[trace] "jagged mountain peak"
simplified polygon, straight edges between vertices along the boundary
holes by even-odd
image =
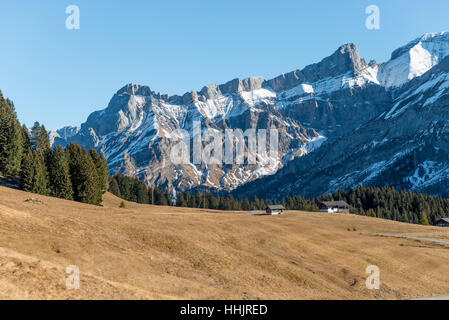
[[[199,95],[203,96],[207,99],[213,99],[221,95],[230,94],[235,94],[241,92],[247,92],[255,90],[262,88],[264,81],[263,77],[248,77],[242,79],[236,78],[223,84],[218,85],[216,84],[210,84],[202,88],[198,93]]]
[[[190,104],[196,101],[201,100],[214,99],[220,96],[228,94],[237,94],[241,92],[248,92],[263,88],[265,80],[261,77],[248,77],[242,79],[236,78],[223,84],[210,84],[205,86],[199,91],[194,90],[184,93],[182,96],[176,95],[171,96],[167,94],[163,94],[153,91],[146,85],[133,84],[131,83],[127,84],[116,92],[117,96],[127,95],[130,96],[134,95],[147,96],[152,96],[156,98],[165,100],[179,104]]]
[[[352,43],[348,43],[340,46],[329,58],[332,58],[336,56],[341,56],[347,64],[354,67],[356,70],[359,64],[364,64],[364,60],[361,58],[357,47],[356,44]]]
[[[428,33],[410,42],[404,46],[393,51],[390,60],[380,66],[378,76],[379,82],[389,89],[391,87],[396,88],[401,86],[414,78],[422,75],[439,63],[445,57],[449,55],[449,32],[440,32],[438,33]]]
[[[347,74],[357,75],[368,66],[363,58],[361,58],[357,47],[354,43],[349,43],[341,46],[331,55],[316,63],[307,66],[301,70],[296,70],[279,76],[273,79],[266,81],[266,85],[278,91],[290,89],[302,83],[313,83],[328,78],[335,77]]]
[[[333,77],[350,72],[356,74],[367,66],[365,60],[361,58],[357,46],[353,43],[349,43],[341,46],[331,55],[319,62],[308,66],[303,69],[302,72],[309,82],[314,82],[329,77]]]
[[[446,30],[441,32],[433,33],[427,33],[415,39],[404,46],[401,47],[393,51],[391,56],[391,60],[393,60],[397,58],[403,54],[407,52],[414,47],[419,44],[429,43],[448,42],[449,42],[449,34]]]
[[[116,94],[118,95],[122,94],[137,95],[150,95],[153,93],[150,87],[143,85],[128,83],[120,89],[118,90]]]
[[[153,91],[149,86],[136,84],[129,83],[117,91],[116,95],[119,96],[125,95],[132,96],[143,96],[147,97],[154,96],[154,97],[167,100],[171,98],[170,95],[157,92]]]

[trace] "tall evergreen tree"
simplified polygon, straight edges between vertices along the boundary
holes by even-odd
[[[119,174],[120,175],[116,175],[117,180],[119,184],[120,192],[122,196],[125,200],[132,201],[136,202],[136,196],[132,194],[132,183],[130,178]]]
[[[69,169],[73,191],[73,196],[74,200],[81,202],[100,205],[102,199],[98,197],[98,178],[96,172],[96,168],[91,157],[87,153],[84,148],[81,148],[78,144],[72,143],[66,147],[66,153],[68,157]]]
[[[113,194],[118,197],[122,197],[116,177],[115,176],[111,178],[109,187],[109,191]]]
[[[21,177],[21,186],[23,190],[34,193],[45,195],[49,195],[48,175],[44,159],[42,152],[33,152],[29,149],[23,160],[22,165],[20,177]]]
[[[52,195],[64,199],[73,200],[73,191],[69,171],[69,166],[67,158],[62,146],[58,145],[53,150],[51,158],[49,162],[49,167],[50,187]]]
[[[23,147],[23,151],[24,157],[28,151],[28,150],[32,149],[30,136],[29,131],[25,124],[24,123],[22,127]]]
[[[250,206],[249,200],[246,196],[242,201],[241,206],[242,210],[247,211],[251,209],[251,204]]]
[[[168,200],[165,193],[160,189],[158,188],[154,188],[154,192],[155,202],[156,205],[168,205]]]
[[[40,124],[40,123],[36,121],[33,126],[31,130],[31,144],[33,148],[33,150],[40,150],[46,152],[50,150],[50,144],[48,134],[44,126]]]
[[[420,223],[421,225],[425,225],[428,226],[429,224],[429,223],[426,212],[422,211],[424,212],[421,212],[420,219]]]
[[[149,203],[149,199],[147,187],[146,187],[145,183],[137,179],[135,179],[133,185],[133,192],[136,196],[136,202],[139,203],[143,204],[147,204]]]
[[[47,168],[47,171],[50,164],[52,155],[51,150],[48,133],[43,125],[36,121],[33,126],[31,130],[30,142],[33,150],[42,154],[44,161],[44,163]]]
[[[98,182],[100,190],[102,194],[106,192],[107,190],[109,178],[108,167],[107,162],[102,153],[98,154],[96,150],[92,148],[89,150],[89,154],[93,161],[96,168],[97,173],[98,177]]]
[[[49,195],[49,180],[47,168],[45,162],[45,158],[44,151],[39,150],[34,153],[34,170],[33,189],[30,191],[32,192],[44,195]]]
[[[102,203],[102,195],[106,192],[108,184],[108,177],[109,179],[108,171],[108,167],[105,159],[102,155],[100,156],[95,149],[91,148],[89,151],[89,155],[90,159],[94,166],[94,169],[96,185],[94,198],[95,198],[94,202],[98,204]]]
[[[23,140],[22,129],[17,119],[12,103],[5,100],[0,92],[0,173],[8,175],[15,175],[19,174],[23,151]]]
[[[25,154],[23,158],[20,176],[21,184],[21,188],[25,191],[32,192],[33,188],[34,174],[34,155],[31,149],[29,149]]]

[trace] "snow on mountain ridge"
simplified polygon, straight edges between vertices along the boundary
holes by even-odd
[[[441,32],[439,33],[429,33],[412,41],[406,45],[396,50],[392,54],[391,59],[380,66],[379,70],[378,79],[381,84],[388,88],[393,87],[399,87],[410,80],[414,78],[422,75],[440,62],[445,57],[449,55],[449,32]]]

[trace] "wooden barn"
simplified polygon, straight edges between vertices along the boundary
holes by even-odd
[[[268,205],[266,208],[266,214],[271,215],[279,215],[284,213],[282,212],[286,209],[281,205]]]
[[[349,213],[349,205],[344,201],[323,201],[320,205],[320,212],[340,213]]]
[[[440,220],[436,222],[436,226],[443,227],[449,227],[449,218],[444,218],[440,219]]]

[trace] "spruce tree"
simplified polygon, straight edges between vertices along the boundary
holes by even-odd
[[[49,170],[50,184],[51,194],[57,197],[69,200],[73,200],[73,191],[69,171],[69,166],[67,158],[62,146],[58,145],[54,149],[52,153],[51,158],[49,162]]]
[[[217,209],[219,205],[219,201],[217,197],[210,193],[209,192],[206,196],[207,200],[208,208],[213,209]]]
[[[23,148],[23,155],[25,156],[28,151],[32,149],[29,131],[25,124],[22,126]]]
[[[34,174],[34,155],[31,149],[29,149],[25,154],[23,158],[20,176],[21,184],[21,188],[25,191],[32,192],[33,188]]]
[[[0,173],[7,175],[12,175],[14,176],[19,174],[23,151],[23,140],[22,129],[17,119],[12,103],[5,100],[0,92]]]
[[[247,211],[251,209],[250,206],[250,205],[249,201],[247,197],[246,197],[242,200],[241,205],[241,209],[245,211]]]
[[[89,198],[88,203],[94,204],[97,205],[101,205],[102,201],[102,196],[105,191],[106,191],[106,187],[103,187],[103,183],[102,180],[103,180],[91,156],[87,153],[85,155],[85,160],[87,167],[87,171],[92,178],[92,186],[88,186],[92,191],[91,190],[92,193]]]
[[[107,166],[103,161],[104,158],[101,158],[98,154],[95,149],[91,148],[88,153],[88,155],[94,167],[95,187],[94,202],[100,204],[102,201],[102,196],[105,191],[106,193],[108,179]]]
[[[45,164],[44,159],[42,152],[33,152],[29,149],[27,153],[23,159],[21,173],[20,175],[21,179],[21,186],[24,191],[45,195],[49,195],[48,184],[48,175]]]
[[[68,158],[69,166],[69,170],[73,191],[73,196],[74,200],[81,202],[100,205],[101,203],[101,197],[98,196],[98,183],[96,169],[91,157],[87,153],[84,148],[81,148],[77,143],[72,143],[67,146],[66,151]]]
[[[118,183],[116,177],[112,177],[114,178],[111,178],[109,187],[109,191],[113,194],[118,197],[122,197],[120,191]]]
[[[133,192],[136,196],[136,202],[139,203],[144,204],[148,204],[149,202],[149,198],[147,188],[145,184],[141,181],[137,179],[134,180],[133,188]]]
[[[40,125],[39,122],[35,122],[35,123],[31,131],[31,139],[30,139],[32,146],[33,150],[41,152],[44,158],[45,166],[49,167],[51,159],[52,154],[51,149],[48,133],[45,128],[44,125]]]
[[[105,193],[107,190],[108,183],[109,179],[108,167],[107,162],[105,158],[102,153],[99,155],[95,149],[91,148],[89,151],[89,154],[93,161],[96,168],[97,173],[98,177],[98,182],[101,194]]]
[[[429,223],[426,212],[422,211],[424,212],[421,212],[420,219],[420,221],[419,221],[421,225],[425,225],[428,226],[429,224]]]
[[[32,192],[44,195],[49,195],[49,186],[48,173],[45,161],[44,151],[39,150],[34,153],[33,162],[34,160],[34,170],[33,187],[31,191]]]
[[[158,188],[154,188],[154,192],[155,202],[156,205],[163,205],[165,206],[169,204],[168,200],[165,193],[160,189]]]
[[[45,125],[40,125],[40,123],[36,121],[33,126],[31,130],[31,143],[34,151],[39,150],[40,150],[46,153],[50,150],[50,144],[48,134],[44,126]]]

